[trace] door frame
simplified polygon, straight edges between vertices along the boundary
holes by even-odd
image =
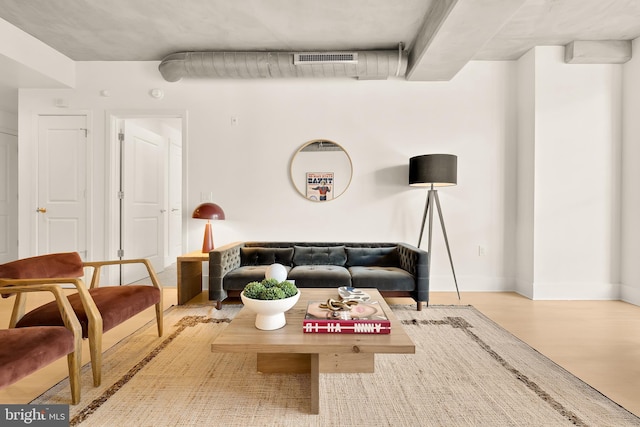
[[[18,258],[19,245],[18,244],[18,227],[19,223],[18,190],[19,174],[17,162],[18,160],[18,135],[16,131],[0,126],[0,137],[14,138],[12,142],[7,143],[8,151],[8,156],[7,161],[14,163],[13,167],[9,166],[8,173],[4,176],[7,177],[7,182],[0,182],[0,185],[5,185],[7,189],[7,205],[13,204],[7,213],[8,219],[8,227],[14,230],[15,235],[11,235],[11,232],[7,233],[6,242],[7,251],[4,255],[0,254],[0,263],[12,261]]]
[[[118,148],[119,142],[118,137],[119,129],[118,124],[119,120],[136,119],[181,119],[182,147],[182,206],[187,206],[187,163],[188,142],[187,125],[187,111],[183,110],[107,110],[105,123],[107,151],[105,170],[106,198],[105,206],[107,214],[105,242],[105,254],[108,259],[117,259],[117,251],[119,247],[119,203],[117,203],[117,193],[119,189],[119,166],[120,162]],[[182,219],[182,246],[187,248],[187,233],[183,232],[187,229],[187,216],[183,214]]]

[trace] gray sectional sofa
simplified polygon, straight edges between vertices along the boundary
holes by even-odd
[[[246,241],[233,243],[213,250],[209,255],[209,299],[217,301],[218,309],[228,296],[237,296],[248,282],[262,280],[269,265],[276,263],[284,265],[288,272],[287,280],[294,280],[297,288],[310,288],[351,286],[358,288],[377,288],[384,296],[410,296],[416,301],[418,310],[429,301],[429,279],[427,267],[427,252],[405,243],[272,242]]]

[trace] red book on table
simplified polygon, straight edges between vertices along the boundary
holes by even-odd
[[[336,333],[359,334],[389,334],[391,330],[391,323],[385,314],[381,306],[376,302],[360,302],[356,305],[352,305],[349,310],[331,310],[327,308],[321,308],[320,305],[326,302],[312,301],[308,303],[307,309],[303,323],[303,332],[308,333]]]

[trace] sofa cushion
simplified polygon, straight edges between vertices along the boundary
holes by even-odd
[[[292,268],[287,278],[295,281],[296,286],[302,288],[335,288],[343,286],[351,286],[351,276],[345,267],[333,265],[300,265]]]
[[[326,246],[322,247],[316,246],[294,246],[293,262],[294,266],[321,265],[327,265],[344,266],[346,262],[347,258],[344,246]]]
[[[294,252],[294,248],[273,248],[251,247],[240,247],[241,265],[244,266],[270,265],[276,263],[286,266],[290,266],[292,262]]]
[[[260,281],[264,279],[266,270],[269,266],[267,265],[259,265],[255,266],[242,266],[228,272],[223,279],[223,288],[227,290],[243,290],[248,283],[254,281]],[[286,266],[284,267],[289,271],[292,267]]]
[[[378,247],[366,248],[346,247],[347,262],[347,266],[368,266],[391,267],[399,267],[399,256],[396,247]]]
[[[353,287],[360,288],[376,288],[381,291],[411,291],[415,290],[415,280],[413,276],[403,269],[395,267],[361,266],[349,267]]]

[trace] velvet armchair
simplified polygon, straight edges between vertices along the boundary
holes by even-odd
[[[17,286],[11,281],[0,279],[0,292],[4,296],[10,296],[6,293],[20,295],[27,292],[49,291],[53,293],[55,299],[54,303],[59,311],[64,326],[39,326],[20,328],[0,329],[0,341],[2,345],[0,349],[0,388],[4,388],[31,374],[61,358],[67,356],[72,405],[79,403],[81,394],[80,383],[80,374],[82,343],[82,333],[80,324],[70,304],[61,287],[38,279],[32,279],[22,280],[23,286]]]
[[[80,323],[83,338],[88,338],[92,365],[93,381],[96,386],[101,383],[102,343],[102,334],[154,305],[156,316],[158,335],[163,336],[163,318],[162,287],[150,262],[144,259],[118,260],[83,262],[77,252],[44,255],[27,258],[0,265],[0,278],[13,279],[14,283],[21,284],[21,280],[16,279],[42,278],[55,279],[59,283],[68,283],[77,291],[67,297]],[[63,324],[54,302],[43,305],[25,313],[26,301],[24,294],[17,294],[9,326],[17,328],[48,325],[55,326]],[[109,265],[137,264],[145,265],[152,285],[101,286],[100,280],[102,268]],[[93,269],[91,283],[88,289],[82,279],[85,268]]]

